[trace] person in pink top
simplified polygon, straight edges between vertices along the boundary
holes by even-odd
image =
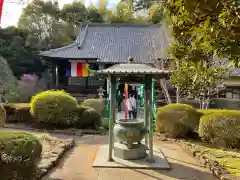
[[[129,119],[136,119],[136,118],[137,112],[136,114],[137,110],[136,104],[136,100],[134,96],[134,95],[129,95],[131,96],[127,99],[126,104],[128,111]]]

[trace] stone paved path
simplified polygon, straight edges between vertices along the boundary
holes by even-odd
[[[161,148],[161,149],[167,158],[172,168],[171,170],[150,170],[120,169],[92,168],[92,166],[95,156],[100,144],[107,144],[107,136],[88,135],[81,137],[74,137],[76,144],[75,148],[66,154],[64,158],[61,160],[60,164],[47,175],[42,180],[213,180],[218,179],[210,175],[212,174],[191,157],[182,150],[178,145],[173,142],[154,140],[154,147],[157,148]],[[67,136],[61,136],[64,138]]]

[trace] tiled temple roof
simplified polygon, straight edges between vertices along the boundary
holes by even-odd
[[[136,63],[151,63],[158,58],[167,58],[167,57],[164,51],[167,49],[171,42],[167,29],[164,25],[159,24],[153,25],[123,24],[89,24],[81,26],[79,35],[74,43],[68,46],[56,49],[41,52],[39,56],[54,58],[58,58],[71,60],[84,59],[95,59],[99,62],[106,63],[126,63],[129,56],[133,57],[136,61]]]

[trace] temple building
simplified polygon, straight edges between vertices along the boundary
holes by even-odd
[[[79,29],[79,33],[75,41],[70,45],[56,49],[40,52],[40,56],[46,61],[51,64],[54,70],[53,76],[55,88],[64,89],[76,96],[86,95],[91,96],[96,95],[97,89],[101,86],[106,88],[106,79],[100,79],[90,72],[92,71],[104,69],[115,64],[124,63],[128,62],[129,57],[132,57],[136,63],[145,64],[153,64],[157,60],[168,59],[165,51],[171,43],[166,27],[160,24],[143,25],[135,24],[84,24]],[[136,87],[129,85],[130,91],[136,89]],[[124,87],[120,85],[120,90]]]

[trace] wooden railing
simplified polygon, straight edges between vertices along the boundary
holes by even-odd
[[[70,77],[68,80],[68,85],[87,86],[85,85],[97,87],[102,86],[104,86],[105,80],[100,80],[99,78],[91,76],[91,77],[84,78],[76,77]]]

